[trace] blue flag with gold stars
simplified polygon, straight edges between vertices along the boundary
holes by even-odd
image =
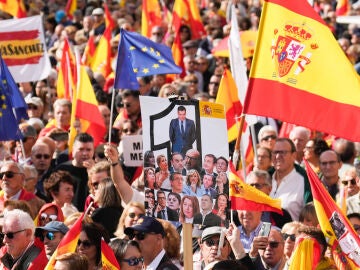
[[[18,124],[22,119],[29,119],[26,110],[27,106],[14,80],[0,54],[0,141],[13,140],[17,140],[22,138],[22,135],[19,129]]]
[[[125,89],[139,90],[139,85],[136,78],[158,74],[178,74],[182,72],[181,68],[175,64],[173,58],[171,50],[168,46],[154,42],[147,38],[135,32],[129,32],[121,29],[120,34],[120,43],[118,49],[118,54],[116,72],[114,87],[117,89]]]

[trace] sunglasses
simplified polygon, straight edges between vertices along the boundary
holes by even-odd
[[[40,217],[41,220],[44,221],[48,219],[50,219],[52,221],[56,221],[57,219],[57,215],[52,215],[54,214],[50,215],[45,214],[47,213],[42,213]]]
[[[219,244],[219,240],[209,239],[204,240],[206,241],[202,241],[206,243],[205,244],[209,247],[216,245],[218,246]]]
[[[148,233],[142,232],[138,232],[137,234],[129,235],[130,240],[133,240],[134,238],[139,241],[144,240],[147,234]]]
[[[53,240],[55,237],[54,233],[52,232],[47,232],[44,237],[45,237],[49,240]]]
[[[271,139],[274,140],[277,138],[275,135],[269,135],[261,139],[261,141],[267,141]]]
[[[15,234],[25,231],[25,229],[21,230],[15,232],[1,233],[0,232],[0,237],[3,239],[5,236],[9,239],[13,239],[15,235]]]
[[[1,172],[0,175],[0,179],[2,179],[5,174],[6,178],[12,178],[16,175],[14,174],[21,174],[23,173],[19,173],[10,171],[5,171],[7,172]]]
[[[50,157],[50,155],[48,154],[36,154],[35,157],[37,159],[42,159],[40,158],[49,159]]]
[[[34,105],[28,105],[28,109],[30,110],[34,109],[32,110],[37,110],[38,108],[38,106]]]
[[[129,133],[133,133],[136,131],[133,129],[123,129],[122,132],[126,133],[131,132]]]
[[[248,184],[251,186],[257,188],[255,189],[260,189],[265,186],[267,186],[267,184],[264,184],[255,183],[251,184]]]
[[[125,262],[130,266],[135,266],[139,264],[140,263],[142,264],[144,260],[143,257],[135,258],[137,257],[131,257],[133,258],[125,259],[120,260],[124,262]]]
[[[209,82],[210,86],[211,85],[219,86],[219,83],[217,82]]]
[[[83,245],[83,247],[87,249],[88,248],[89,248],[94,244],[92,243],[88,240],[81,241],[80,238],[77,243],[77,246]]]
[[[356,179],[352,178],[354,179],[342,181],[342,184],[346,186],[347,186],[350,181],[351,186],[352,185],[356,185]]]
[[[273,241],[274,242],[268,242],[268,244],[270,248],[274,248],[274,249],[278,247],[280,243],[281,242],[277,242]]]
[[[289,234],[283,233],[282,235],[285,242],[287,239],[288,238],[290,238],[291,241],[295,242],[296,238],[296,235],[294,234]]]
[[[135,218],[137,215],[138,218],[142,216],[144,214],[137,214],[133,212],[132,212],[127,215],[131,218]]]

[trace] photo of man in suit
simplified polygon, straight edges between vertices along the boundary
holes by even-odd
[[[194,224],[199,224],[202,226],[208,227],[215,226],[221,226],[221,218],[217,215],[213,213],[212,212],[213,206],[213,202],[211,196],[207,194],[203,194],[201,198],[200,204],[201,208],[202,211],[194,216]]]
[[[161,191],[158,191],[157,194],[157,198],[158,204],[154,213],[154,215],[155,217],[171,221],[179,221],[179,215],[177,212],[166,206],[166,197],[165,192]]]
[[[195,124],[193,120],[186,118],[186,108],[182,105],[177,108],[178,118],[171,120],[169,128],[169,136],[172,146],[172,152],[178,152],[185,156],[187,150],[191,149],[194,142],[196,138],[195,128]]]

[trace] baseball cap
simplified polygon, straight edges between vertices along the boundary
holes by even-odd
[[[62,222],[56,221],[52,221],[48,223],[45,226],[41,227],[37,227],[37,230],[43,230],[51,232],[60,232],[64,234],[66,234],[69,230],[69,228]]]
[[[55,19],[58,24],[66,15],[66,13],[62,10],[58,10],[55,14]]]
[[[26,104],[31,104],[35,105],[39,107],[43,107],[43,103],[41,99],[42,98],[36,97],[26,96],[25,100]]]
[[[165,232],[163,227],[161,223],[155,218],[146,216],[141,216],[138,220],[136,224],[130,227],[127,227],[124,231],[126,235],[133,235],[135,231],[147,233],[151,233],[160,234],[165,237]]]
[[[218,226],[212,226],[207,228],[202,232],[201,239],[202,242],[207,239],[210,238],[215,235],[220,235],[222,230],[222,228]]]
[[[104,13],[104,12],[102,8],[96,8],[92,11],[92,15],[103,15]]]

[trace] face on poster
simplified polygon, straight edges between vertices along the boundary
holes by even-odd
[[[228,183],[227,170],[228,153],[227,131],[224,111],[224,107],[218,104],[193,100],[188,101],[182,100],[171,101],[164,98],[144,97],[140,97],[143,128],[144,173],[145,189],[145,206],[147,215],[168,220],[177,225],[183,222],[197,224],[201,226],[225,226],[227,222]],[[207,216],[204,220],[203,214]]]

